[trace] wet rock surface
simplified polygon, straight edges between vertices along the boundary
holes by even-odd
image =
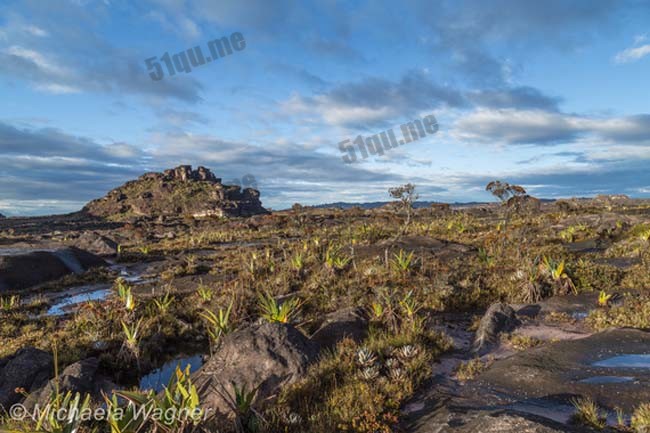
[[[31,392],[43,386],[49,379],[53,371],[53,357],[48,353],[32,347],[28,347],[20,350],[13,355],[0,360],[0,408],[4,407],[6,411],[13,404],[22,400],[23,396],[15,391],[21,388],[27,392]]]
[[[541,417],[515,411],[506,411],[502,410],[494,411],[465,408],[443,407],[429,413],[408,425],[407,430],[411,433],[551,433],[584,431]]]
[[[265,323],[240,330],[226,336],[217,353],[212,356],[200,370],[193,375],[204,407],[228,414],[233,394],[232,382],[250,391],[257,388],[256,401],[260,402],[273,395],[283,386],[295,382],[306,374],[308,366],[316,360],[319,351],[317,346],[295,328],[289,325],[274,323]]]
[[[590,397],[604,406],[611,408],[617,406],[629,412],[641,401],[650,401],[650,366],[643,368],[617,367],[604,367],[595,365],[600,361],[620,355],[650,353],[650,333],[632,329],[614,329],[580,339],[563,341],[548,344],[542,347],[529,350],[495,362],[479,377],[475,385],[489,387],[501,393],[523,398],[538,398],[559,395],[580,395]],[[599,383],[585,379],[603,377],[634,377],[631,381],[607,381],[610,383]]]

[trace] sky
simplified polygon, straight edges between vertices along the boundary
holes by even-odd
[[[387,188],[411,182],[422,200],[453,202],[492,200],[484,186],[494,178],[522,185],[534,196],[548,198],[613,194],[650,198],[650,0],[481,0],[451,1],[411,0],[390,1],[178,0],[85,0],[1,1],[0,10],[0,213],[9,216],[71,212],[141,174],[186,164],[206,166],[226,182],[254,175],[264,206],[271,208],[338,202],[389,201]],[[352,163],[345,163],[339,143],[361,135],[363,139],[432,114],[438,121],[438,132]],[[207,58],[211,40],[233,40],[232,53],[186,69],[182,55],[174,57],[179,66],[172,77],[163,59],[198,47]],[[147,68],[147,58],[161,65],[162,78]]]

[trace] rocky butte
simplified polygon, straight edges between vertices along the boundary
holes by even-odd
[[[242,190],[238,185],[225,185],[207,168],[200,166],[194,171],[190,165],[182,165],[173,169],[166,170],[161,173],[146,173],[138,178],[110,191],[105,197],[94,200],[87,204],[82,211],[92,215],[118,221],[136,217],[187,216],[198,218],[211,216],[246,217],[269,212],[262,207],[259,191],[249,188]]]

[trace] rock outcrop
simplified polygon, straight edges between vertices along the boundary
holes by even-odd
[[[231,402],[234,396],[233,383],[250,391],[257,389],[256,401],[260,402],[276,394],[281,387],[296,381],[305,375],[310,364],[315,361],[318,354],[318,347],[295,328],[289,325],[274,323],[265,323],[237,331],[225,337],[220,348],[199,371],[193,374],[204,409],[210,409],[211,413],[229,414]]]
[[[29,393],[43,386],[51,376],[53,369],[53,357],[48,353],[32,347],[27,347],[6,358],[0,359],[0,412],[4,409],[8,411],[10,406],[22,400],[23,398],[22,394],[15,392],[19,389]]]
[[[491,305],[481,320],[476,335],[473,348],[475,352],[482,354],[489,350],[492,346],[498,343],[500,334],[504,332],[509,332],[518,326],[519,321],[516,317],[515,311],[508,305],[503,303],[498,303]]]
[[[318,330],[312,335],[311,340],[319,344],[323,348],[333,348],[339,342],[345,338],[350,338],[357,342],[361,341],[367,337],[369,323],[363,312],[360,308],[350,307],[327,315]]]
[[[114,240],[92,231],[85,232],[76,239],[73,242],[76,247],[89,252],[102,256],[117,255],[118,245]]]
[[[78,392],[83,395],[88,394],[97,401],[101,401],[101,393],[103,392],[109,395],[112,390],[118,387],[105,378],[98,374],[99,359],[95,358],[89,358],[69,365],[61,372],[58,378],[58,383],[59,391],[63,394],[69,391],[74,393]],[[39,407],[45,407],[49,400],[51,395],[56,389],[56,379],[52,379],[43,387],[31,393],[24,403],[25,407],[32,408],[36,405]]]
[[[266,213],[259,198],[259,191],[249,188],[242,190],[236,185],[225,185],[208,168],[200,167],[193,171],[190,165],[183,165],[174,169],[166,170],[162,173],[146,173],[136,180],[130,181],[108,193],[105,197],[92,201],[85,206],[83,211],[90,215],[118,220],[124,220],[132,217],[191,216],[197,218],[212,216],[243,217]]]
[[[0,212],[0,219],[5,219],[6,217],[2,214]]]
[[[0,256],[0,292],[14,290],[20,290],[60,278],[71,273],[82,273],[92,267],[101,266],[106,264],[102,259],[90,253],[74,247],[70,247],[52,251],[36,251],[20,254]]]

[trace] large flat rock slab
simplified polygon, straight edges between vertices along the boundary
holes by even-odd
[[[590,397],[605,407],[613,408],[617,406],[629,412],[641,402],[650,401],[650,332],[633,329],[616,329],[603,332],[581,339],[556,342],[497,361],[478,378],[474,385],[487,387],[502,393],[522,399],[539,398],[565,395],[580,395]],[[632,354],[625,358],[616,358]]]

